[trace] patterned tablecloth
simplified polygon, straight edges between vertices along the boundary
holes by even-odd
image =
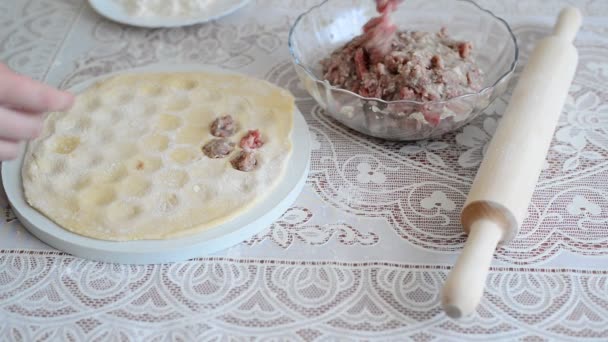
[[[248,340],[251,335],[260,340],[329,341],[334,339],[439,341],[474,340],[608,340],[608,3],[604,0],[480,1],[481,5],[504,17],[514,27],[525,62],[534,42],[548,32],[561,5],[570,4],[580,7],[586,16],[578,41],[580,65],[523,230],[514,242],[497,250],[484,299],[474,316],[458,321],[447,318],[439,306],[439,291],[465,240],[458,219],[466,194],[505,105],[507,95],[468,126],[439,140],[405,144],[371,139],[344,128],[326,116],[299,84],[287,52],[287,33],[296,16],[319,0],[257,0],[232,16],[208,24],[176,29],[150,30],[127,27],[102,19],[82,0],[0,0],[0,59],[22,73],[65,88],[100,74],[161,62],[210,64],[258,76],[292,90],[309,125],[313,139],[312,166],[305,190],[283,217],[259,235],[217,255],[174,264],[142,266],[107,264],[79,259],[50,248],[28,234],[14,217],[4,197],[0,198],[4,213],[0,223],[0,340],[19,341],[117,341]]]

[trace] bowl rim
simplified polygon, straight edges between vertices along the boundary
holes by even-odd
[[[509,34],[514,45],[514,57],[508,70],[499,77],[495,82],[490,85],[485,87],[474,93],[468,93],[443,100],[425,101],[408,100],[406,99],[389,101],[373,97],[365,97],[351,91],[331,85],[327,80],[320,80],[309,68],[302,64],[295,51],[293,40],[296,28],[303,18],[315,10],[327,4],[330,0],[323,0],[322,2],[310,8],[298,16],[289,30],[288,39],[288,46],[292,62],[298,67],[302,68],[316,83],[320,83],[334,91],[340,92],[354,96],[365,101],[375,101],[386,105],[399,104],[427,105],[444,104],[457,100],[478,96],[490,91],[509,78],[514,72],[518,64],[520,52],[517,39],[513,31],[507,21],[497,16],[491,11],[482,7],[472,0],[456,0],[456,1],[470,4],[479,10],[488,14],[506,27]]]

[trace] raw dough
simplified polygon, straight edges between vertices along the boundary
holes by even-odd
[[[291,140],[294,100],[288,92],[266,82],[238,75],[203,73],[157,73],[153,74],[128,74],[107,79],[91,87],[78,96],[75,106],[68,112],[51,113],[47,119],[41,137],[31,142],[27,150],[22,172],[25,195],[29,204],[66,229],[85,236],[107,240],[165,239],[188,235],[219,225],[243,213],[268,195],[282,178],[292,149]],[[201,148],[215,137],[210,133],[213,120],[228,114],[234,118],[238,128],[233,136],[227,138],[237,146],[227,158],[213,159],[206,157]],[[255,151],[257,163],[253,172],[243,172],[235,169],[231,161],[244,151],[237,145],[249,130],[260,129],[264,145]]]

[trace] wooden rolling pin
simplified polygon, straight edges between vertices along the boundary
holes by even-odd
[[[499,243],[507,243],[515,237],[525,217],[548,150],[577,67],[578,54],[573,42],[582,21],[579,9],[569,7],[561,11],[552,35],[541,40],[534,49],[514,91],[508,107],[490,144],[473,184],[461,215],[463,227],[468,236],[464,249],[447,279],[442,292],[442,304],[447,316],[458,318],[472,313],[482,297],[487,276],[494,252]]]

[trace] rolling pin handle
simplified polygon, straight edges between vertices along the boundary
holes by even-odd
[[[486,280],[495,250],[498,244],[504,237],[504,227],[497,223],[488,219],[480,219],[472,224],[467,241],[463,250],[454,267],[448,276],[443,288],[442,297],[442,305],[447,315],[452,318],[460,318],[468,315],[474,312],[483,295]]]
[[[554,28],[554,35],[559,36],[568,41],[573,42],[580,27],[582,22],[582,16],[580,10],[574,7],[566,7],[560,12],[559,17],[556,24]]]

